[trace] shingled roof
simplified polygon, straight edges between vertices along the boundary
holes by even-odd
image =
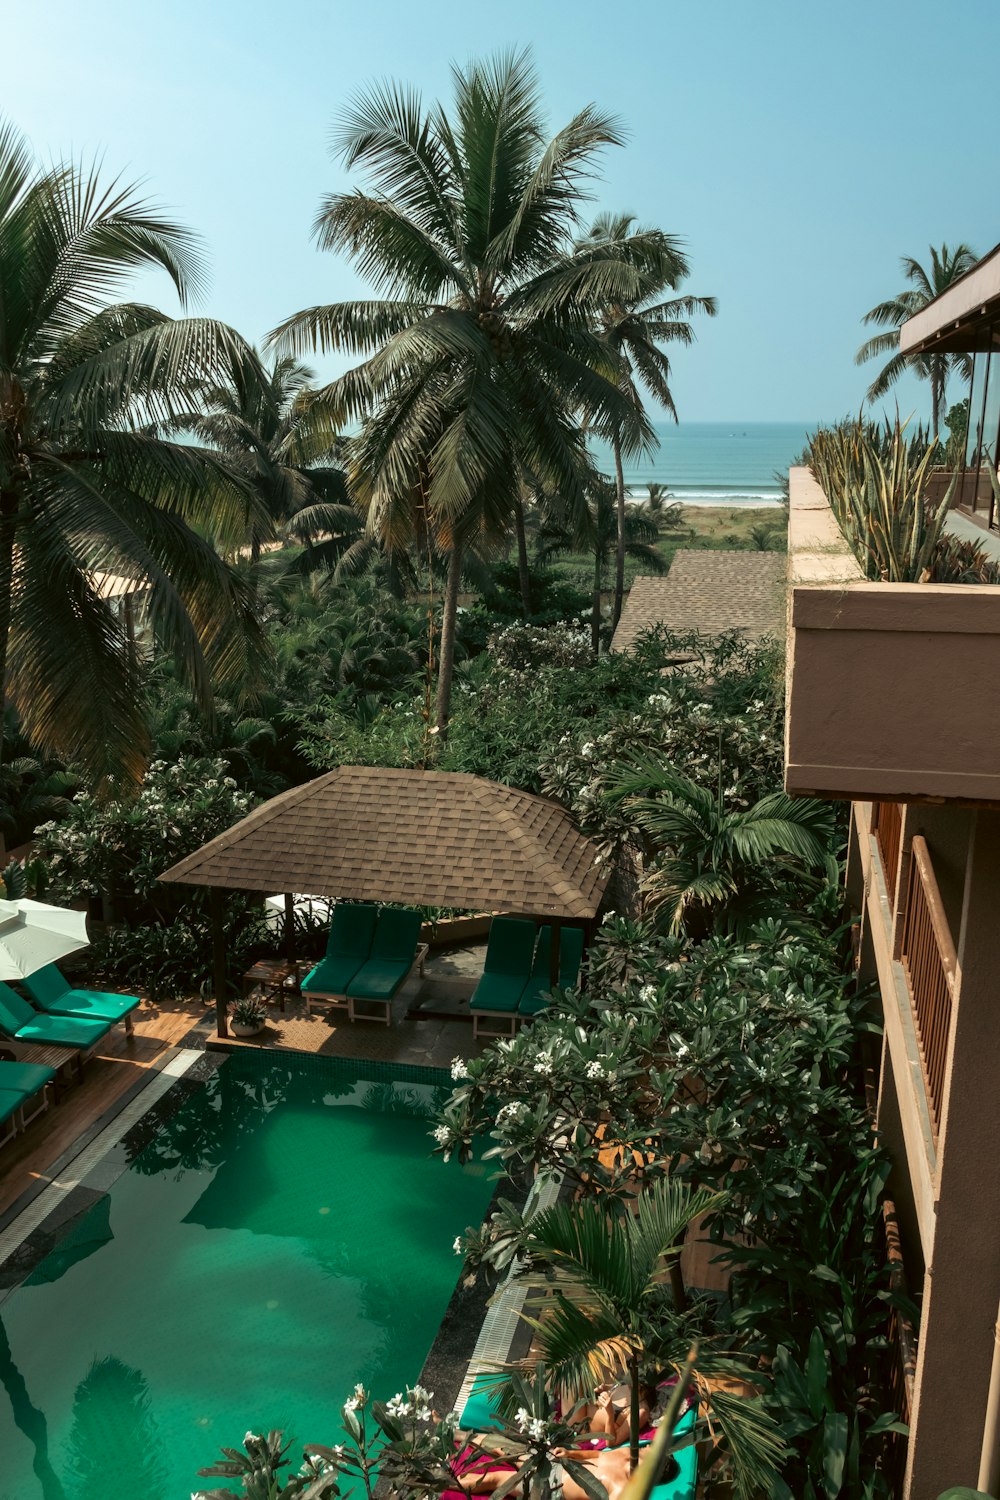
[[[283,891],[343,898],[586,919],[595,916],[607,878],[594,845],[579,832],[564,809],[549,800],[469,774],[345,766],[274,798],[160,876],[161,880],[255,891]]]

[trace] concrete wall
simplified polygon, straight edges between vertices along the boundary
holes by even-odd
[[[1000,660],[1000,586],[866,583],[850,573],[834,518],[808,470],[791,470],[789,639],[786,732],[786,789],[793,794],[852,799],[945,800],[1000,807],[1000,695],[992,690]]]

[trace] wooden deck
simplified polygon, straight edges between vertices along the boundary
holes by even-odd
[[[24,1133],[0,1148],[0,1216],[30,1187],[48,1180],[54,1163],[136,1084],[167,1048],[177,1045],[207,1014],[203,1003],[190,1001],[152,1003],[146,1000],[134,1015],[134,1034],[128,1038],[122,1026],[115,1026],[98,1052],[85,1064],[83,1082],[62,1090],[61,1100],[32,1122]]]

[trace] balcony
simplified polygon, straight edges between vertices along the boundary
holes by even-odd
[[[911,844],[905,904],[902,913],[900,954],[910,998],[936,1145],[941,1120],[956,973],[956,953],[925,840],[915,835]]]
[[[1000,587],[865,582],[820,488],[807,468],[790,470],[789,564],[790,582],[785,788],[792,794],[881,802],[955,801],[964,804],[1000,806],[1000,768],[994,748],[1000,741],[1000,696],[990,690],[1000,654]]]

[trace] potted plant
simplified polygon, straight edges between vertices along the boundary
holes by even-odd
[[[263,1029],[266,1019],[266,1008],[258,994],[238,999],[231,1007],[231,1025],[234,1035],[241,1037],[249,1037],[257,1034]]]

